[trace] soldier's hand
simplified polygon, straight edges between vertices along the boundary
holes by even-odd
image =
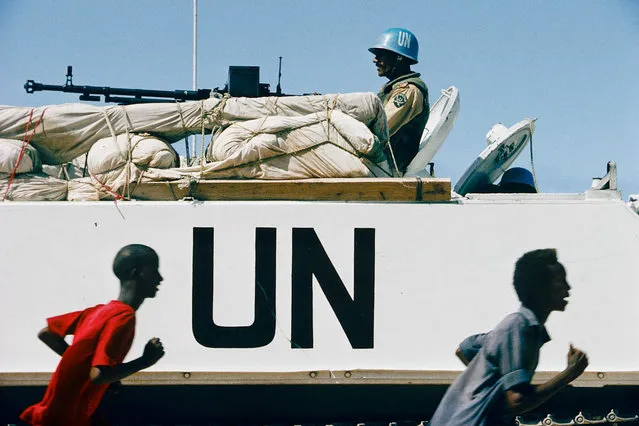
[[[165,353],[162,343],[159,338],[155,337],[150,339],[145,346],[142,357],[151,365],[155,364],[159,359],[163,357]]]
[[[584,372],[587,367],[589,363],[587,356],[584,352],[576,348],[571,344],[568,351],[567,360],[567,366],[566,371],[569,375],[571,381],[577,378]]]

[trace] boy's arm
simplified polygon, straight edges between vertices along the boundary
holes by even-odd
[[[159,338],[154,338],[148,341],[141,357],[126,363],[117,364],[113,366],[95,366],[91,368],[89,377],[92,384],[106,384],[116,382],[129,376],[141,370],[149,367],[156,363],[164,354],[164,348]]]
[[[59,355],[62,356],[66,350],[69,346],[63,337],[51,332],[47,326],[39,331],[38,338],[50,348]]]
[[[456,350],[455,354],[462,362],[466,367],[472,361],[479,351],[484,344],[485,336],[486,338],[487,333],[482,333],[474,335],[468,337],[461,342]]]
[[[467,359],[464,354],[462,350],[458,347],[456,350],[455,354],[462,363],[467,367],[470,362],[471,361]]]
[[[582,374],[588,365],[588,360],[586,354],[570,345],[568,356],[568,364],[565,370],[558,374],[548,381],[540,385],[534,386],[516,387],[505,391],[505,401],[508,409],[514,415],[518,415],[524,413],[533,409],[545,402],[552,396]]]
[[[38,334],[38,338],[60,356],[62,356],[69,346],[64,339],[65,336],[74,334],[76,326],[82,316],[86,311],[76,311],[65,314],[47,318],[47,326],[40,330]]]

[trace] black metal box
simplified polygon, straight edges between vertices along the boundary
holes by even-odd
[[[259,66],[229,66],[228,87],[228,91],[231,96],[238,97],[255,97],[259,96]]]

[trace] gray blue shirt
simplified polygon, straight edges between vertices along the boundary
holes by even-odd
[[[504,392],[517,386],[529,384],[537,366],[539,351],[543,344],[550,340],[545,328],[530,309],[522,306],[519,311],[508,315],[489,333],[470,336],[459,345],[462,353],[470,362],[467,368],[448,389],[428,425],[433,426],[486,426],[498,423],[509,417],[505,408]]]

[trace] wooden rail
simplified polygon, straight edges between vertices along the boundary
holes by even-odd
[[[451,179],[430,178],[426,179],[414,178],[324,178],[322,179],[287,180],[208,180],[204,181],[186,180],[159,182],[143,182],[131,188],[131,198],[141,200],[179,200],[189,197],[199,200],[284,200],[307,201],[383,201],[406,202],[443,202],[451,200]]]
[[[375,370],[318,370],[316,371],[282,372],[188,372],[173,371],[153,372],[139,372],[122,381],[124,385],[131,385],[273,385],[435,385],[450,385],[461,372],[457,371]],[[639,386],[639,372],[633,371],[624,372],[586,372],[572,383],[573,386],[595,388],[606,386]],[[52,373],[40,372],[15,372],[13,373],[0,373],[0,386],[46,386]],[[538,384],[548,380],[559,372],[543,371],[535,374],[532,382]]]

